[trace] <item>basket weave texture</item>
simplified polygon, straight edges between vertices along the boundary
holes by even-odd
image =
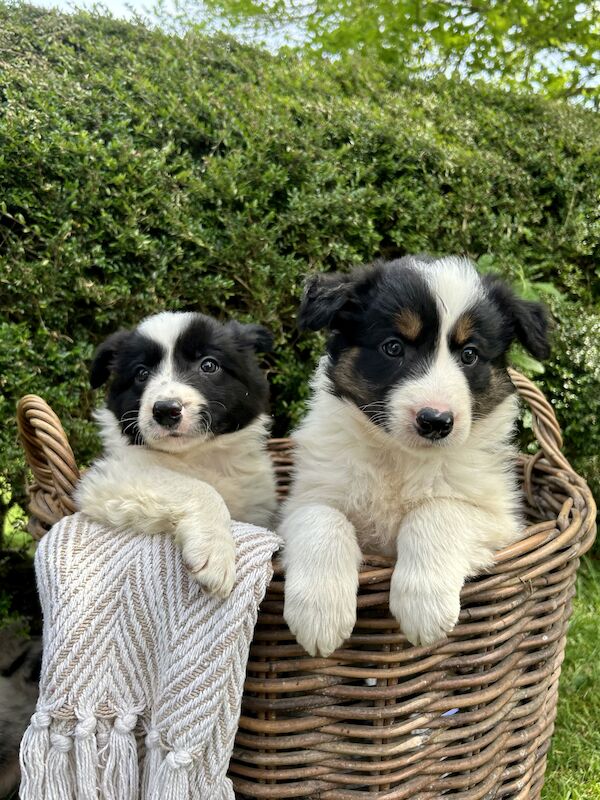
[[[535,455],[521,455],[519,463],[529,524],[524,539],[498,553],[496,565],[489,573],[466,584],[462,591],[460,621],[446,642],[432,647],[412,647],[401,634],[388,609],[391,560],[367,555],[361,568],[357,623],[350,641],[328,658],[310,658],[296,642],[283,620],[283,575],[279,563],[261,609],[250,653],[238,734],[229,773],[239,798],[303,798],[307,800],[431,800],[437,798],[535,800],[541,796],[547,754],[556,714],[559,678],[579,558],[591,546],[595,533],[595,504],[589,489],[561,453],[561,434],[550,404],[529,380],[511,370],[512,381],[532,411],[533,429],[540,448]],[[75,510],[72,493],[80,472],[58,417],[40,397],[28,395],[18,405],[18,429],[35,479],[30,488],[31,533],[38,538],[57,520]],[[293,444],[288,438],[269,442],[281,497],[286,496],[293,464]]]

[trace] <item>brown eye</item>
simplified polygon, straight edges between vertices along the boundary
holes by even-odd
[[[213,373],[217,372],[220,368],[219,364],[215,359],[211,358],[204,358],[200,364],[200,368],[203,372],[208,373]]]
[[[149,371],[145,366],[139,366],[136,370],[135,377],[136,383],[142,383],[146,382],[149,376]]]
[[[390,358],[398,358],[404,356],[404,347],[401,341],[395,338],[391,338],[383,342],[381,346],[381,350]]]
[[[472,366],[477,362],[479,357],[477,349],[473,347],[467,347],[463,349],[461,355],[461,359],[462,363],[468,366]]]

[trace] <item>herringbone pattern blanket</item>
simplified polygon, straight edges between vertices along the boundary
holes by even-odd
[[[238,721],[247,659],[258,609],[271,577],[271,557],[279,544],[275,534],[251,525],[234,523],[237,557],[237,578],[232,595],[224,601],[207,596],[186,572],[172,536],[143,536],[109,530],[78,514],[61,520],[43,539],[36,554],[36,571],[44,618],[44,651],[39,702],[21,746],[22,800],[231,800],[235,796],[226,774]]]

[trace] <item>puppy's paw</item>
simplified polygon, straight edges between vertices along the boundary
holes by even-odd
[[[392,579],[392,585],[390,591],[390,611],[397,620],[404,635],[414,646],[429,646],[444,639],[453,629],[457,623],[460,611],[460,591],[439,590],[411,591],[406,590]]]
[[[189,533],[178,533],[177,539],[181,547],[184,564],[193,577],[202,587],[206,592],[220,598],[225,598],[229,596],[235,583],[235,545],[229,529],[225,531],[207,533],[196,531]]]
[[[338,648],[350,637],[356,621],[356,588],[351,584],[347,586],[330,580],[321,582],[311,581],[306,585],[302,586],[286,578],[284,617],[291,631],[301,646],[312,656],[320,655],[326,657]]]

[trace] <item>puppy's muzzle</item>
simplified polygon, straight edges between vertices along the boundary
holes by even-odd
[[[449,411],[441,411],[428,407],[420,410],[416,416],[416,426],[418,434],[424,438],[431,440],[437,440],[447,437],[453,429],[454,421],[454,414]]]
[[[180,424],[182,417],[182,403],[175,399],[168,399],[155,402],[152,412],[154,420],[160,425],[166,428],[175,428]]]

